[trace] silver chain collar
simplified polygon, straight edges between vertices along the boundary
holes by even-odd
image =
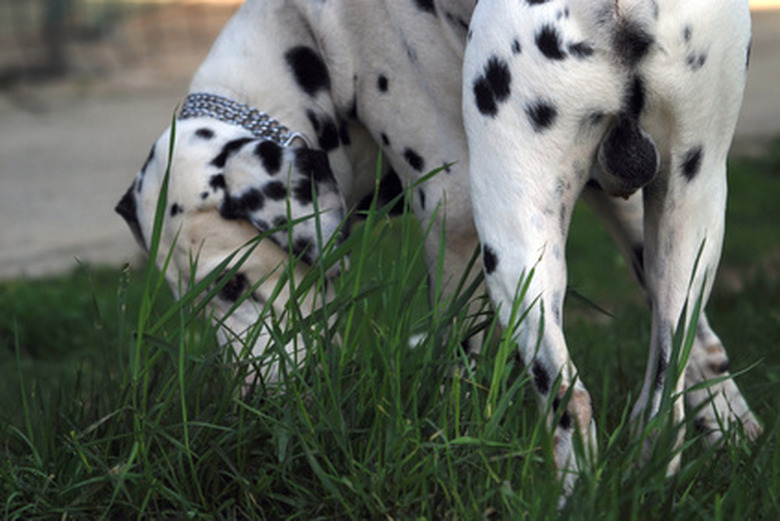
[[[187,96],[178,114],[178,119],[181,120],[198,117],[209,117],[230,124],[237,125],[251,132],[255,137],[273,141],[283,147],[289,147],[296,139],[301,140],[306,147],[311,148],[311,143],[304,135],[290,130],[271,116],[248,105],[239,103],[224,97],[207,93],[192,93]]]

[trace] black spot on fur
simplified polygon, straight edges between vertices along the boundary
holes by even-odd
[[[554,105],[546,101],[540,99],[526,106],[526,113],[535,131],[540,133],[550,128],[554,123],[558,115],[557,110]]]
[[[214,191],[223,190],[226,188],[226,182],[225,178],[223,174],[217,174],[210,178],[209,184]]]
[[[478,110],[484,115],[495,117],[498,112],[498,108],[488,82],[482,75],[473,83],[473,89]]]
[[[180,213],[183,212],[183,207],[178,204],[175,203],[171,205],[170,210],[170,217],[174,217]]]
[[[260,159],[264,168],[269,175],[274,175],[281,171],[283,151],[281,147],[273,141],[267,140],[259,143],[255,149],[255,153]]]
[[[516,55],[522,53],[522,48],[519,39],[515,38],[513,41],[512,46],[512,53]]]
[[[385,133],[381,133],[380,138],[382,142],[385,147],[389,147],[390,145],[390,141],[388,137]]]
[[[707,52],[697,52],[690,49],[691,45],[692,35],[693,28],[689,25],[686,25],[683,30],[683,38],[689,50],[688,54],[686,56],[686,66],[691,70],[695,72],[703,68],[708,58]]]
[[[270,199],[274,201],[279,201],[284,200],[287,196],[287,189],[284,183],[280,181],[273,181],[266,184],[263,188],[263,194]]]
[[[683,38],[686,43],[690,43],[692,36],[692,28],[690,25],[686,25],[683,29]]]
[[[251,189],[237,199],[243,208],[244,208],[249,212],[255,212],[261,210],[263,207],[265,202],[265,198],[259,190],[255,189]]]
[[[700,434],[706,434],[710,432],[710,430],[707,426],[707,420],[703,417],[698,417],[694,419],[693,426],[695,431]]]
[[[595,53],[593,46],[586,42],[580,42],[578,43],[570,44],[568,47],[569,53],[575,57],[580,59],[584,59],[591,56]]]
[[[564,411],[561,416],[559,421],[559,425],[562,429],[567,430],[571,429],[572,425],[571,415],[568,411]],[[556,397],[553,401],[553,411],[557,412],[560,407],[560,398]]]
[[[382,178],[377,189],[376,200],[377,198],[376,207],[380,208],[390,203],[395,200],[394,206],[390,209],[390,215],[402,215],[404,203],[403,198],[399,197],[403,192],[403,186],[400,179],[395,171],[389,170]],[[368,194],[361,199],[356,209],[363,212],[368,211],[374,198],[374,194]]]
[[[482,257],[484,269],[486,274],[488,275],[492,274],[495,270],[497,266],[498,262],[498,258],[496,253],[491,246],[483,243],[482,250]]]
[[[614,47],[617,54],[628,66],[634,67],[645,57],[654,41],[653,36],[637,23],[624,19],[618,27],[614,37]]]
[[[682,167],[682,174],[688,181],[692,181],[700,171],[702,162],[703,150],[701,146],[696,146],[687,151],[683,158]]]
[[[425,190],[420,189],[419,191],[420,205],[421,209],[424,211],[426,207],[426,195],[424,191]]]
[[[547,3],[550,0],[526,0],[527,4],[532,6],[537,5],[539,5]]]
[[[559,424],[562,429],[567,430],[571,429],[572,427],[572,422],[570,413],[568,411],[564,411],[564,412],[561,417]]]
[[[270,226],[268,222],[266,220],[257,218],[252,218],[251,221],[254,226],[262,233],[265,233],[270,230]]]
[[[213,130],[205,127],[197,130],[195,133],[196,136],[202,139],[209,140],[213,138],[215,134]]]
[[[323,125],[321,131],[318,135],[318,143],[321,149],[327,152],[334,150],[340,145],[338,127],[332,119],[329,118],[323,121]]]
[[[377,81],[377,87],[380,92],[385,93],[388,91],[389,86],[389,82],[388,78],[384,75],[379,75]]]
[[[254,139],[252,138],[241,138],[230,141],[225,144],[219,154],[212,160],[210,164],[218,168],[224,168],[227,161],[232,155],[236,153],[245,145]]]
[[[715,374],[720,374],[726,373],[728,370],[729,372],[730,364],[729,360],[725,360],[719,364],[714,364],[711,368]]]
[[[417,152],[410,148],[407,148],[404,152],[404,157],[408,164],[415,170],[419,172],[422,172],[425,166],[425,161]]]
[[[686,64],[691,70],[695,72],[703,68],[706,63],[707,59],[707,53],[700,53],[698,54],[694,53],[690,53],[686,58]]]
[[[655,380],[655,388],[659,389],[663,386],[667,369],[668,369],[668,362],[666,358],[666,354],[664,352],[660,352],[656,367]]]
[[[480,112],[484,115],[492,117],[496,116],[498,112],[498,103],[506,101],[509,97],[512,77],[507,63],[494,55],[488,61],[484,69],[483,74],[474,81],[473,90],[477,107]]]
[[[314,128],[318,138],[318,144],[321,149],[328,152],[338,148],[339,144],[339,133],[338,128],[333,120],[329,116],[323,115],[318,116],[314,111],[308,109],[307,115]]]
[[[130,229],[136,241],[146,250],[147,247],[144,241],[140,223],[137,216],[137,204],[132,184],[117,205],[116,204],[115,210],[125,221]]]
[[[292,247],[292,251],[295,256],[300,258],[303,262],[308,264],[312,264],[311,250],[312,240],[308,238],[303,237],[299,237],[293,242]]]
[[[286,217],[286,216],[281,215],[274,217],[274,218],[272,222],[274,227],[281,228],[287,225],[288,221]]]
[[[312,48],[305,46],[298,46],[287,51],[285,58],[288,65],[291,69],[296,81],[305,93],[311,96],[315,96],[319,91],[330,89],[330,77],[326,66],[321,57]]]
[[[155,158],[156,148],[154,145],[150,150],[150,151],[141,169],[141,174],[145,173],[149,166],[149,165],[153,160]]]
[[[542,365],[538,362],[534,362],[532,366],[532,371],[534,379],[534,384],[537,390],[540,394],[545,395],[549,392],[550,388],[550,377],[548,373]]]
[[[545,57],[552,60],[562,60],[566,58],[566,55],[561,46],[561,40],[557,30],[553,25],[543,25],[540,31],[536,35],[535,40],[538,48]]]
[[[435,5],[434,0],[414,0],[415,5],[421,10],[431,14],[436,15],[436,9]]]
[[[303,205],[311,204],[313,200],[313,190],[317,188],[312,188],[312,181],[309,179],[303,179],[298,181],[293,189],[293,194],[296,201]]]
[[[233,303],[237,302],[242,295],[247,289],[249,285],[247,277],[244,274],[238,273],[225,283],[225,285],[219,290],[219,296],[226,301]],[[216,284],[220,285],[224,276],[217,280]]]
[[[329,164],[328,157],[326,153],[320,150],[314,150],[303,148],[295,150],[295,165],[299,172],[318,183],[326,183],[335,187],[335,179]]]
[[[260,190],[254,188],[237,197],[229,196],[225,197],[220,208],[220,214],[224,219],[233,220],[244,218],[248,218],[252,212],[256,212],[262,209],[265,203],[265,199]]]
[[[139,182],[136,183],[136,189],[139,194],[142,189],[143,183],[143,179],[152,161],[154,160],[156,147],[154,145],[150,151],[140,171]]]

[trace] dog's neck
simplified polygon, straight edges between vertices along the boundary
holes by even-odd
[[[201,92],[222,96],[238,103],[245,104],[276,116],[276,112],[288,104],[279,88],[269,77],[281,77],[284,73],[277,57],[284,52],[284,20],[279,20],[275,13],[281,9],[273,7],[279,2],[262,2],[247,0],[227,23],[194,76],[189,89],[190,93]]]

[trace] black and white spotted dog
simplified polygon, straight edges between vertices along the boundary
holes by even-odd
[[[554,391],[571,397],[554,434],[554,458],[559,469],[576,469],[571,442],[576,428],[592,446],[595,430],[591,400],[570,358],[562,330],[562,308],[566,287],[565,242],[573,205],[581,194],[604,220],[647,293],[652,309],[652,338],[644,385],[633,415],[639,423],[656,413],[670,362],[673,331],[687,302],[709,294],[721,253],[726,195],[726,159],[742,97],[750,40],[748,0],[480,0],[334,0],[247,0],[228,24],[194,78],[177,123],[166,212],[158,264],[174,249],[167,274],[174,288],[183,281],[198,280],[259,233],[312,214],[316,198],[322,240],[338,239],[345,214],[373,185],[378,148],[406,186],[435,168],[446,168],[414,191],[413,210],[425,226],[433,227],[425,248],[433,267],[443,236],[447,277],[457,280],[480,242],[487,288],[503,325],[507,326],[521,277],[534,269],[526,299],[516,304],[529,315],[515,338],[542,400],[549,399],[558,376],[563,384]],[[236,339],[256,323],[290,249],[311,262],[320,254],[314,220],[305,220],[259,244],[212,305],[225,341]],[[761,430],[732,379],[720,380],[685,395],[714,443],[724,434],[720,426],[738,422],[751,438]],[[147,247],[168,159],[170,130],[161,137],[118,208]],[[724,348],[702,313],[687,370],[674,385],[677,392],[729,373]],[[253,341],[255,354],[261,355],[270,338],[263,329]],[[683,418],[682,400],[676,400],[675,420]],[[239,300],[251,288],[251,298]]]

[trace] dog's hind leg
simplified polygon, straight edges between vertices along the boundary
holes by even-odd
[[[709,324],[706,314],[702,309],[697,325],[696,334],[685,375],[686,401],[695,418],[694,423],[697,428],[705,430],[708,443],[717,443],[725,434],[724,429],[733,424],[741,425],[748,438],[755,438],[761,431],[760,425],[750,410],[735,381],[729,375],[729,361],[722,343]],[[642,194],[638,193],[627,199],[612,197],[596,186],[590,185],[583,191],[582,198],[604,223],[641,288],[645,290],[644,247],[644,216]],[[699,386],[707,381],[706,389]]]
[[[658,413],[667,378],[675,378],[672,387],[674,396],[681,396],[685,385],[686,371],[669,376],[674,334],[679,324],[685,332],[698,325],[688,323],[697,300],[705,309],[720,258],[725,222],[726,188],[726,158],[733,134],[743,93],[749,37],[749,12],[746,3],[733,1],[714,4],[700,0],[676,5],[672,13],[662,10],[657,22],[655,47],[664,52],[650,52],[637,71],[645,83],[648,98],[641,122],[659,144],[661,168],[657,177],[644,191],[644,275],[653,315],[650,354],[643,387],[633,415],[639,425]],[[710,377],[695,371],[702,350],[693,352],[691,371],[687,373],[693,382]],[[676,425],[683,420],[682,398],[675,398],[672,417]],[[705,320],[700,340],[706,352],[709,335]],[[679,453],[671,462],[669,470],[673,473],[679,465]],[[680,443],[684,432],[681,425],[677,434]]]

